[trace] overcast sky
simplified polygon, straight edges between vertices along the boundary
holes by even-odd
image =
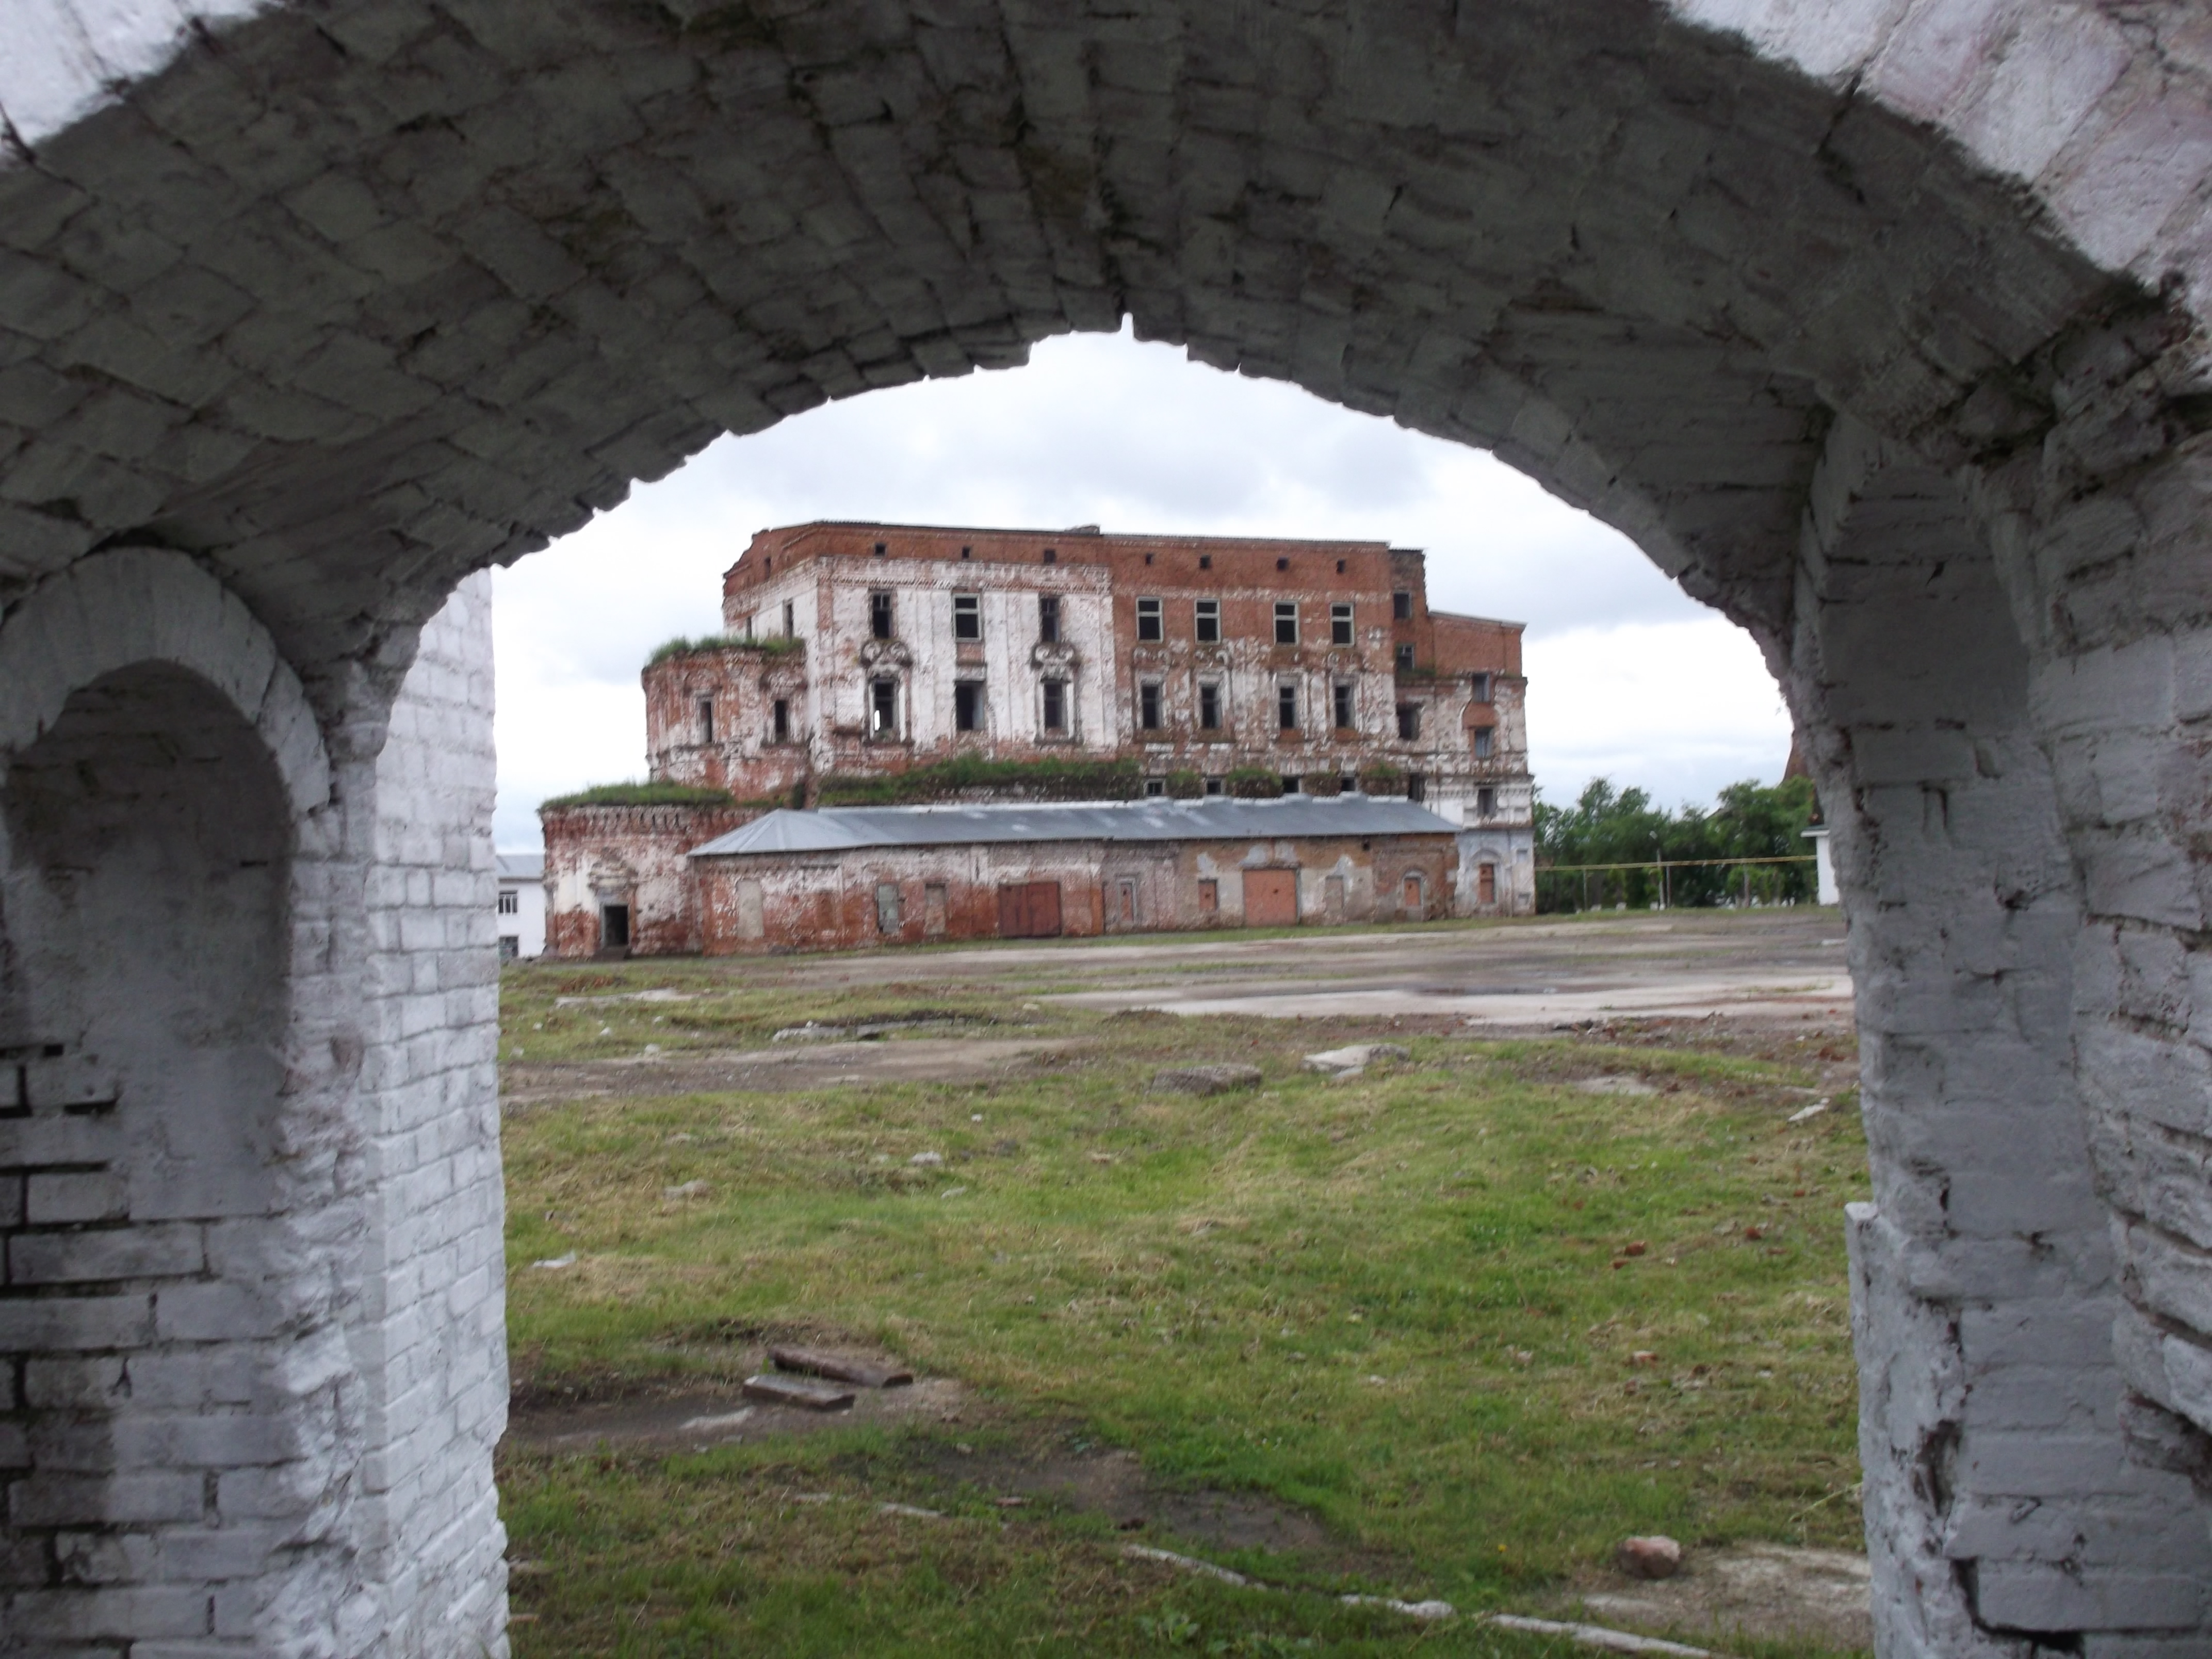
[[[1125,335],[1065,337],[1038,345],[1027,368],[903,387],[817,409],[754,437],[721,440],[686,467],[495,580],[500,790],[495,837],[504,851],[539,846],[536,805],[549,794],[645,775],[641,662],[665,638],[717,631],[720,575],[758,529],[817,519],[1054,529],[1094,522],[1109,531],[1362,538],[1425,550],[1433,606],[1523,622],[1533,769],[1547,799],[1569,800],[1595,775],[1646,788],[1666,805],[1705,802],[1735,780],[1778,780],[1790,744],[1789,718],[1748,636],[1683,594],[1626,540],[1488,456],[1331,405],[1290,386],[1221,374]]]

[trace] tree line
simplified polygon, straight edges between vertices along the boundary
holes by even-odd
[[[1554,805],[1538,797],[1534,810],[1539,911],[1561,914],[1589,908],[1650,908],[1663,903],[1693,907],[1814,902],[1816,894],[1811,843],[1802,835],[1818,813],[1811,780],[1797,776],[1771,787],[1748,781],[1724,787],[1711,810],[1686,805],[1678,813],[1658,807],[1642,788],[1616,789],[1608,779],[1592,779],[1571,806]],[[1791,863],[1749,863],[1764,859],[1796,859]]]

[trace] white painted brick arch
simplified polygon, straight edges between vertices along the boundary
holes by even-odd
[[[2212,272],[2212,37],[2194,0],[1135,0],[1098,13],[1033,0],[659,8],[592,0],[34,0],[0,49],[0,720],[28,750],[63,716],[78,667],[188,651],[280,757],[297,839],[285,1052],[328,1246],[356,1416],[331,1456],[362,1494],[255,1637],[264,1651],[457,1653],[499,1644],[502,1593],[487,1461],[502,1397],[488,895],[489,685],[469,573],[538,548],[713,439],[872,387],[1018,362],[1038,337],[1120,325],[1499,455],[1609,521],[1762,641],[1818,762],[1853,926],[1877,1205],[1852,1219],[1870,1524],[1883,1654],[2197,1654],[2212,1641],[2199,1480],[2212,1471],[2212,398],[2203,325]]]

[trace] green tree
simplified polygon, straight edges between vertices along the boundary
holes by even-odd
[[[1753,899],[1764,903],[1808,901],[1814,896],[1812,864],[1749,864],[1734,860],[1804,857],[1810,849],[1802,836],[1816,807],[1810,780],[1796,777],[1769,787],[1750,780],[1727,787],[1711,810],[1686,805],[1678,814],[1658,808],[1641,788],[1616,789],[1608,778],[1592,779],[1571,807],[1556,806],[1538,798],[1535,811],[1540,911],[1571,911],[1589,908],[1650,908],[1662,899],[1661,859],[1668,864],[1663,886],[1670,902],[1677,906],[1717,906]],[[1574,868],[1608,865],[1631,866],[1610,871]]]

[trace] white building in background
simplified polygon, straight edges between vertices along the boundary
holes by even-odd
[[[539,957],[544,951],[546,906],[544,883],[544,856],[538,854],[499,854],[495,855],[497,878],[497,933],[500,958],[501,962]]]

